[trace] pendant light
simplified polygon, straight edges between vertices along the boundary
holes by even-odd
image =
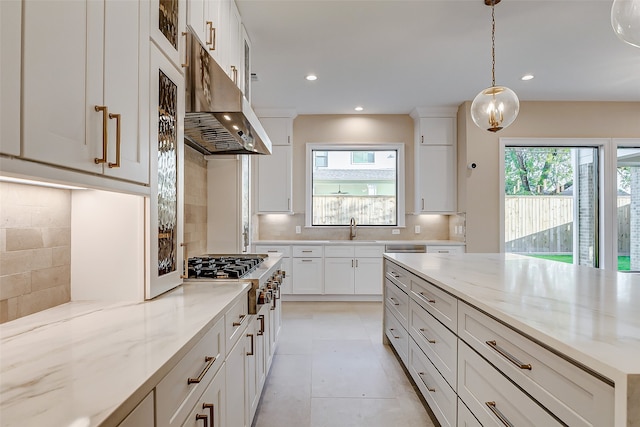
[[[502,86],[496,86],[495,81],[495,19],[494,6],[500,2],[500,0],[483,0],[485,5],[491,6],[492,26],[492,86],[480,92],[474,99],[471,106],[471,115],[474,122],[478,127],[492,132],[496,132],[507,127],[514,121],[518,114],[519,110],[519,100],[515,93],[509,88]]]
[[[611,24],[616,35],[623,41],[635,47],[640,47],[640,0],[614,0],[611,11]]]

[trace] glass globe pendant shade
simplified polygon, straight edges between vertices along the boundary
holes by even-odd
[[[502,86],[492,86],[480,92],[474,99],[471,106],[471,118],[478,127],[492,132],[496,132],[509,126],[517,117],[519,110],[519,100],[516,94],[509,88]]]
[[[614,31],[620,39],[629,44],[636,47],[640,47],[640,0],[614,0],[611,11],[611,23]]]

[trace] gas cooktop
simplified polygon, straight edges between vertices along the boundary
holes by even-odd
[[[188,279],[195,279],[200,278],[207,279],[236,279],[241,278],[256,269],[263,261],[266,256],[251,254],[253,255],[207,255],[189,258],[188,263]]]

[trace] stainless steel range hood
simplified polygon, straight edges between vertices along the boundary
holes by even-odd
[[[196,36],[189,31],[187,37],[188,66],[186,70],[185,129],[185,143],[206,155],[227,154],[271,154],[271,142],[264,129],[239,88],[209,54],[206,48],[201,44]]]

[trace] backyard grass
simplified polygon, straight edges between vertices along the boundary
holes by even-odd
[[[532,254],[528,256],[562,262],[569,263],[573,263],[573,255],[556,255],[536,254]],[[630,271],[630,256],[618,256],[618,271]]]

